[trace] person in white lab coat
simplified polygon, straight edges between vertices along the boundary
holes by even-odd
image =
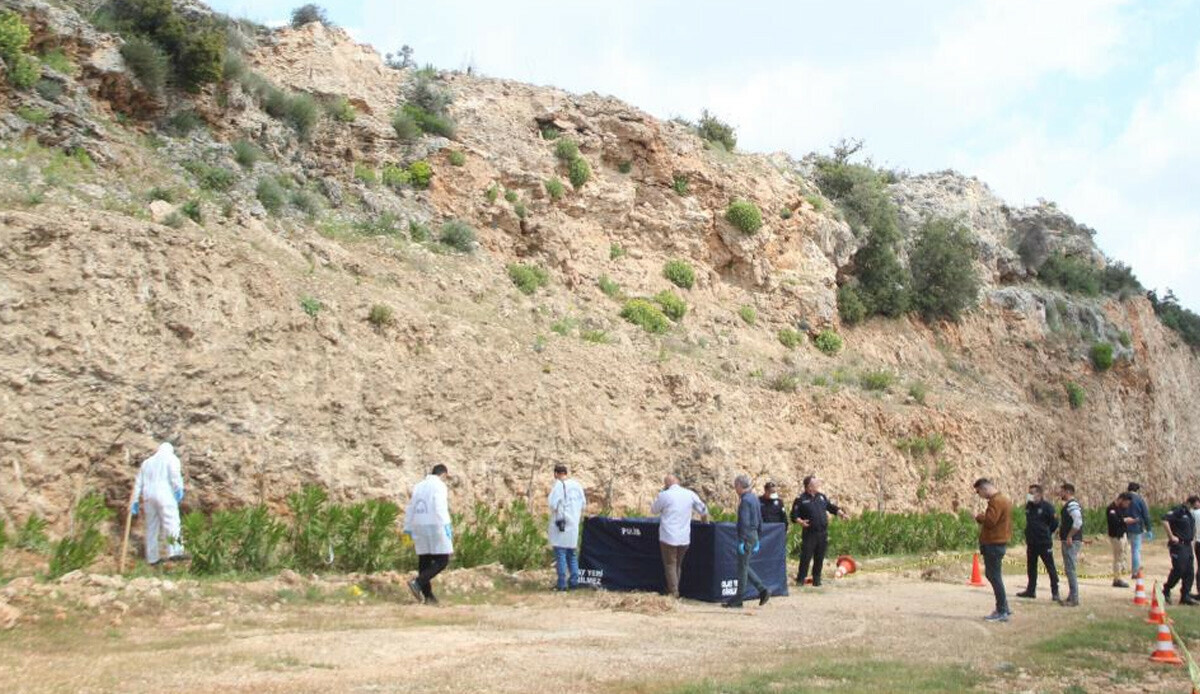
[[[702,523],[708,521],[708,509],[702,500],[691,490],[680,486],[678,476],[671,474],[665,475],[663,488],[651,506],[651,513],[660,516],[659,539],[666,583],[666,592],[670,596],[678,599],[684,558],[690,545],[690,533],[693,514],[700,514]]]
[[[414,487],[406,509],[404,521],[404,532],[412,538],[419,561],[417,578],[409,581],[408,586],[418,601],[429,604],[437,604],[437,600],[432,591],[432,581],[448,564],[453,551],[453,532],[448,504],[448,492],[445,480],[448,476],[447,466],[438,463],[432,468],[431,473]]]
[[[185,496],[180,459],[176,456],[172,444],[163,442],[153,455],[142,462],[135,483],[131,512],[135,517],[144,510],[145,532],[145,558],[150,565],[158,565],[161,561],[159,547],[160,535],[164,533],[168,539],[168,561],[187,559],[180,541],[180,525],[179,504]]]
[[[550,509],[549,540],[554,552],[557,572],[557,591],[573,590],[578,587],[579,575],[577,550],[579,538],[579,524],[586,502],[585,491],[579,482],[568,477],[568,468],[562,464],[557,464],[554,469],[555,482],[548,498],[548,504]]]

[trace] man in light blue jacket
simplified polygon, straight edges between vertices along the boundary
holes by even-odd
[[[1152,539],[1151,528],[1152,528],[1147,504],[1140,494],[1140,485],[1136,482],[1128,482],[1127,492],[1132,496],[1132,500],[1125,512],[1126,516],[1125,520],[1128,540],[1130,546],[1132,575],[1133,579],[1138,576],[1142,566],[1141,557],[1142,544],[1144,535],[1148,535],[1148,539]]]

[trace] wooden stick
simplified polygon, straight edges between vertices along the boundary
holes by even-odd
[[[118,563],[118,573],[124,575],[128,544],[130,535],[132,519],[132,506],[135,501],[134,497],[137,487],[136,480],[130,495],[126,516],[122,543]]]

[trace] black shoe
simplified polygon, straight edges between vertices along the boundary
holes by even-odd
[[[1129,584],[1122,580],[1118,579],[1114,579],[1112,586],[1118,588],[1128,588]]]
[[[1059,593],[1055,592],[1053,593],[1052,594],[1051,599],[1053,602],[1060,603],[1062,602],[1062,600]]]
[[[1163,603],[1167,605],[1172,604],[1171,598],[1168,592],[1164,591],[1163,596]]]
[[[428,595],[424,596],[424,600],[425,604],[432,605],[438,605],[439,603],[438,599],[431,593]]]
[[[822,584],[820,580],[814,580],[811,585],[813,587],[820,587]]]
[[[1200,605],[1200,601],[1195,600],[1190,595],[1183,597],[1180,601],[1180,605],[1190,605],[1188,606]]]
[[[1016,597],[1021,598],[1032,599],[1036,599],[1036,594],[1033,592],[1027,590],[1016,593]]]
[[[743,609],[743,604],[740,600],[736,602],[731,600],[721,604],[723,608],[739,609]]]
[[[759,605],[762,606],[768,602],[770,598],[770,594],[767,590],[762,590],[759,594]]]
[[[1065,607],[1078,607],[1079,603],[1077,598],[1069,598],[1066,600],[1061,602],[1060,604]]]
[[[424,596],[418,583],[414,578],[406,583],[411,592],[414,596],[418,603],[424,603],[425,601]]]

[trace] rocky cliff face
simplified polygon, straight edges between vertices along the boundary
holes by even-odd
[[[6,149],[0,163],[0,328],[0,509],[11,519],[36,511],[58,520],[84,487],[99,487],[115,505],[125,498],[135,465],[162,438],[178,442],[196,507],[280,501],[303,482],[320,482],[341,498],[401,497],[433,462],[446,462],[455,474],[452,503],[543,496],[553,461],[569,463],[587,488],[593,509],[644,507],[667,470],[676,470],[718,505],[732,505],[726,482],[737,470],[781,482],[790,494],[814,471],[853,510],[971,505],[970,480],[987,473],[1016,494],[1027,482],[1073,479],[1091,505],[1107,499],[1125,479],[1141,479],[1157,501],[1178,496],[1198,483],[1200,369],[1196,357],[1159,324],[1145,300],[1081,300],[1021,282],[1029,275],[1017,250],[1031,232],[1068,252],[1096,254],[1086,229],[1048,205],[1013,211],[975,180],[948,173],[903,178],[891,188],[909,229],[927,215],[959,216],[975,230],[989,282],[979,305],[961,324],[930,326],[905,318],[841,330],[847,348],[832,358],[807,345],[788,350],[775,337],[780,328],[837,327],[835,278],[859,243],[793,159],[713,151],[681,124],[665,123],[613,99],[466,75],[440,74],[458,125],[456,140],[399,141],[389,121],[413,75],[386,67],[375,52],[319,25],[256,36],[245,63],[278,85],[322,96],[346,96],[359,113],[352,124],[323,119],[304,142],[233,82],[181,102],[150,99],[123,68],[115,37],[95,31],[68,9],[4,0],[27,16],[41,44],[65,46],[80,68],[57,99],[0,89]],[[653,337],[617,317],[620,305],[596,286],[605,275],[634,297],[669,289],[662,264],[679,257],[698,270],[685,318],[665,336]],[[479,230],[481,249],[473,255],[447,254],[434,244],[356,233],[354,225],[391,214],[402,223],[464,219]],[[589,183],[552,201],[543,182],[566,176],[541,130],[549,126],[576,140],[594,172]],[[267,176],[322,197],[320,212],[269,214],[255,197],[256,185]],[[369,185],[355,171],[428,160],[435,171],[428,191]],[[191,108],[208,126],[177,138],[157,135],[143,113],[169,114]],[[510,262],[534,263],[549,270],[550,286],[526,297],[505,276]],[[751,199],[764,212],[764,229],[746,236],[723,219],[732,199]],[[227,192],[203,191],[182,164],[197,160],[238,173]],[[1093,374],[1086,351],[1096,338],[1127,343],[1113,372]],[[901,452],[897,440],[940,434],[946,444],[936,455]],[[253,140],[265,157],[245,170],[234,162],[232,141]],[[184,197],[198,200],[202,224],[169,214]],[[863,389],[861,376],[882,370],[895,378],[885,391]],[[1082,385],[1087,402],[1077,411],[1066,404],[1065,383]],[[176,203],[148,203],[154,186],[177,190]],[[20,106],[53,114],[40,125],[14,114]],[[392,308],[391,322],[367,321],[376,304]],[[484,196],[492,185],[516,194],[516,203]],[[86,150],[93,163],[55,153],[65,146]],[[755,309],[753,325],[738,315],[742,306]]]

